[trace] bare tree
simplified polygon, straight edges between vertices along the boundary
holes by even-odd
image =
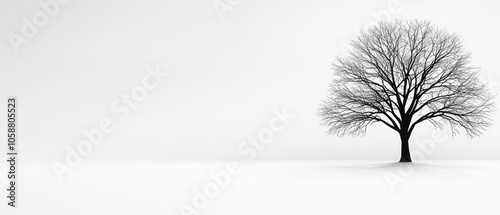
[[[481,82],[478,76],[479,69],[471,65],[469,53],[464,50],[460,37],[436,27],[429,21],[404,21],[382,22],[362,33],[352,43],[352,48],[346,57],[338,58],[333,64],[335,77],[330,87],[330,94],[320,107],[318,114],[322,119],[322,124],[328,127],[328,133],[340,136],[347,135],[356,136],[365,134],[367,126],[377,122],[382,123],[398,133],[402,144],[400,162],[411,162],[409,147],[409,139],[416,126],[425,121],[432,123],[436,128],[443,128],[443,125],[449,125],[454,135],[463,129],[469,137],[477,137],[491,124],[490,116],[494,109],[493,97],[488,90],[487,86]]]

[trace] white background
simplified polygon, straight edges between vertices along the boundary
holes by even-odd
[[[37,188],[41,194],[52,193],[39,207],[59,208],[51,201],[80,191],[64,190],[83,182],[85,178],[109,172],[101,168],[102,172],[85,175],[85,164],[95,162],[127,163],[156,162],[178,160],[224,160],[245,158],[238,151],[239,145],[265,128],[274,116],[273,110],[286,107],[287,111],[296,116],[282,132],[276,134],[271,145],[257,155],[257,160],[399,160],[400,145],[397,134],[382,125],[372,125],[365,137],[341,138],[327,135],[316,114],[320,102],[325,96],[332,76],[331,65],[335,57],[344,55],[343,48],[363,29],[379,19],[425,19],[462,36],[466,49],[472,53],[472,62],[482,68],[483,77],[495,93],[499,93],[498,54],[500,47],[500,29],[496,26],[500,20],[498,1],[301,1],[297,0],[247,1],[231,6],[232,10],[224,13],[222,19],[214,8],[214,0],[185,1],[71,0],[57,11],[28,43],[19,45],[16,53],[8,37],[11,32],[22,36],[23,18],[33,20],[33,15],[42,10],[39,4],[49,0],[18,1],[2,0],[0,4],[0,98],[4,99],[0,114],[6,115],[6,97],[13,95],[19,97],[19,148],[22,161],[38,163],[40,175],[25,169],[26,184],[24,188],[25,207],[43,197],[31,195]],[[481,138],[469,139],[463,134],[452,137],[448,130],[437,132],[427,123],[418,127],[410,142],[412,151],[418,150],[416,144],[436,143],[433,151],[425,155],[427,160],[496,160],[500,158],[498,123],[499,115],[495,112],[493,125]],[[51,165],[55,162],[64,163],[68,147],[74,147],[85,138],[82,131],[97,128],[102,118],[112,119],[116,127],[84,160],[84,165],[69,176],[71,182],[58,183]],[[147,74],[146,67],[156,65],[169,74],[123,121],[110,107],[114,101],[141,84]],[[191,187],[210,179],[202,167],[199,174],[191,177],[205,177],[200,182],[186,181],[185,188],[168,199],[184,202],[190,202]],[[363,186],[347,178],[337,184],[340,188],[331,192],[352,192],[341,188],[344,182],[355,187]],[[384,167],[369,171],[383,178]],[[135,214],[127,210],[118,213],[111,205],[108,213]],[[379,191],[376,185],[366,190],[371,195]],[[138,190],[145,180],[145,176],[135,181]],[[160,200],[159,193],[144,193]],[[6,131],[6,121],[0,124],[0,131]],[[89,201],[79,195],[74,202]],[[354,171],[353,177],[363,177],[362,173]],[[446,176],[463,176],[461,171]],[[388,192],[386,184],[382,182],[383,192]],[[447,184],[444,179],[433,185]],[[1,146],[0,153],[5,154],[6,147]],[[422,174],[425,180],[434,174]],[[430,168],[423,172],[442,171]],[[117,196],[110,194],[110,202]],[[46,183],[48,188],[38,188]],[[453,181],[458,184],[471,182]],[[4,140],[6,132],[0,132]],[[486,194],[468,190],[474,194]],[[75,208],[70,203],[66,208]],[[117,185],[115,191],[123,188]]]
[[[2,1],[0,7],[1,39],[0,64],[2,97],[17,95],[20,102],[20,127],[24,159],[63,160],[66,145],[75,145],[84,138],[82,130],[96,128],[103,117],[116,121],[116,130],[105,137],[104,145],[90,159],[168,159],[233,159],[239,157],[235,152],[238,144],[267,125],[272,115],[272,109],[286,106],[289,112],[297,116],[290,126],[273,141],[273,146],[261,154],[260,159],[397,159],[399,151],[398,135],[382,125],[372,126],[365,138],[340,138],[327,135],[316,114],[320,102],[326,95],[332,74],[331,64],[336,56],[342,56],[342,46],[349,43],[356,34],[378,18],[386,19],[385,13],[399,19],[428,19],[438,26],[443,27],[462,36],[467,50],[471,51],[473,63],[481,67],[485,79],[499,92],[496,52],[499,48],[500,29],[491,26],[499,20],[497,1],[458,1],[425,2],[401,1],[390,8],[390,1],[243,1],[220,19],[211,1],[75,1],[60,6],[59,12],[26,44],[21,44],[16,54],[6,35],[10,32],[21,34],[22,17],[31,18],[40,8],[37,1]],[[469,140],[465,134],[450,138],[439,146],[431,159],[499,159],[500,155],[498,125],[495,121],[492,128],[480,138]],[[144,67],[157,64],[170,75],[123,121],[116,118],[120,115],[110,110],[111,104],[139,84],[147,73]],[[424,123],[417,129],[411,141],[417,141],[428,138],[434,129]]]

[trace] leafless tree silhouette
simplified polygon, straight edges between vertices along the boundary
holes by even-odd
[[[411,162],[409,147],[409,140],[415,127],[424,121],[428,121],[438,128],[449,125],[454,135],[463,129],[469,137],[477,137],[491,124],[490,114],[495,110],[493,98],[486,85],[481,82],[478,76],[479,69],[471,65],[469,53],[464,50],[460,36],[437,27],[426,21],[398,21],[382,22],[362,33],[352,43],[352,48],[345,57],[337,59],[333,64],[335,77],[330,87],[330,94],[321,104],[318,114],[322,119],[322,124],[328,127],[328,133],[340,136],[347,135],[356,136],[365,134],[368,125],[378,122],[382,123],[398,133],[402,144],[400,162]]]

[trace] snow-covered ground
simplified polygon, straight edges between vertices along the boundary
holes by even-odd
[[[49,163],[29,164],[23,163],[19,165],[19,182],[18,207],[14,209],[7,208],[5,199],[1,214],[107,214],[162,214],[166,215],[183,214],[180,208],[194,214],[218,215],[307,214],[494,214],[500,214],[500,161],[429,161],[407,164],[384,161],[258,161],[243,163],[238,167],[233,162],[227,172],[228,161],[197,161],[195,162],[105,162],[101,163],[89,162],[83,164],[65,177],[65,181],[59,182],[53,172]],[[3,178],[2,185],[7,182]]]

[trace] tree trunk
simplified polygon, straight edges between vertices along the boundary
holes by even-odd
[[[412,162],[409,149],[409,134],[405,133],[401,133],[400,135],[401,139],[401,145],[402,143],[401,150],[401,157],[399,162]]]

